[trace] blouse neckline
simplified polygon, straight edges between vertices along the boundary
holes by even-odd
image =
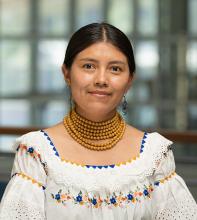
[[[108,168],[112,168],[119,167],[123,165],[129,164],[136,160],[140,158],[141,155],[144,151],[144,149],[146,141],[148,134],[147,132],[144,132],[143,139],[142,137],[141,143],[140,150],[137,156],[130,158],[129,160],[114,164],[106,165],[93,165],[79,164],[79,163],[64,159],[65,158],[61,158],[59,154],[57,149],[54,144],[47,132],[43,130],[40,130],[40,132],[42,132],[44,136],[47,140],[49,142],[50,146],[54,153],[54,155],[58,157],[61,161],[65,163],[74,165],[82,167],[91,168],[95,168],[93,169],[99,168],[97,169]]]

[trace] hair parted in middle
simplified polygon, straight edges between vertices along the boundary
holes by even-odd
[[[103,22],[101,23],[92,23],[82,27],[72,35],[67,47],[65,56],[64,60],[64,64],[66,68],[70,69],[76,56],[79,53],[88,47],[96,43],[102,42],[106,42],[110,43],[122,52],[127,58],[130,73],[133,77],[133,75],[135,71],[135,62],[132,45],[126,35],[120,30],[114,26],[110,24]]]

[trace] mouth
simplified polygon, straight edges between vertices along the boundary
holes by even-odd
[[[112,95],[108,92],[104,91],[92,91],[88,93],[90,94],[97,97],[104,97]]]

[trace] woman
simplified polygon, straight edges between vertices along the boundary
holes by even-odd
[[[173,143],[157,133],[147,133],[139,130],[127,124],[119,114],[117,108],[123,98],[123,111],[125,111],[126,102],[125,96],[132,83],[135,68],[135,64],[132,47],[127,37],[119,30],[113,26],[105,23],[93,23],[78,30],[72,37],[68,45],[62,70],[66,81],[70,88],[74,107],[61,123],[47,129],[26,134],[16,140],[14,147],[17,151],[12,172],[12,178],[7,187],[2,200],[0,212],[1,219],[76,219],[107,220],[118,219],[122,220],[159,219],[197,219],[197,206],[182,178],[175,173],[175,165],[171,147]]]

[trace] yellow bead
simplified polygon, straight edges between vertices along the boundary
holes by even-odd
[[[125,129],[125,123],[120,115],[117,112],[116,114],[111,120],[103,122],[93,122],[81,117],[81,116],[76,113],[74,109],[69,113],[69,115],[64,118],[63,122],[66,129],[73,139],[79,143],[83,146],[91,150],[98,150],[96,151],[106,150],[112,148],[122,137],[124,133]],[[106,141],[105,143],[99,144],[91,142],[91,140],[106,140]],[[111,139],[112,140],[108,140],[108,142],[107,139]]]

